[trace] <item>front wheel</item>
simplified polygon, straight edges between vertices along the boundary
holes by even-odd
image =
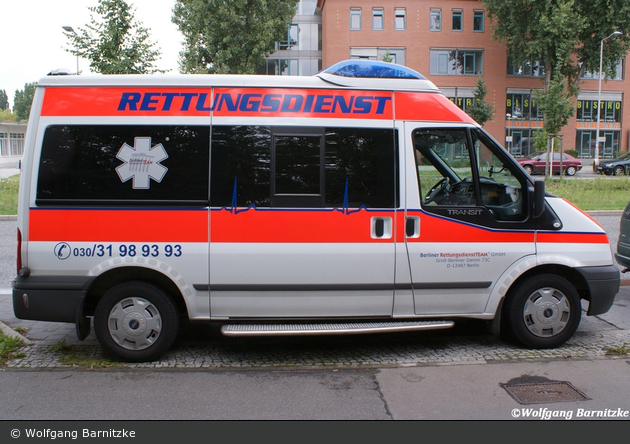
[[[510,336],[527,347],[538,349],[558,347],[566,342],[575,332],[579,326],[581,315],[580,297],[575,289],[567,280],[560,276],[551,274],[534,275],[518,285],[515,289],[508,294],[503,314],[506,329]]]
[[[176,339],[179,328],[179,317],[177,309],[171,298],[160,288],[146,282],[134,281],[117,285],[106,292],[97,305],[94,317],[94,323],[95,333],[100,344],[108,352],[114,356],[128,362],[144,362],[159,359],[170,347]]]
[[[524,168],[526,172],[530,175],[534,174],[533,173],[533,167],[529,165],[525,165]]]
[[[614,168],[614,175],[616,176],[620,176],[625,175],[625,169],[623,166],[619,165]]]

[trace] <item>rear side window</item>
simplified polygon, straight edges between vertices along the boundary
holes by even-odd
[[[43,205],[197,205],[208,206],[209,128],[205,126],[65,125],[56,125],[47,127],[44,136],[38,178],[36,204]]]
[[[292,127],[229,126],[214,126],[212,137],[211,180],[211,207],[237,207],[332,208],[394,208],[397,204],[398,191],[396,179],[397,140],[395,131],[387,129]]]

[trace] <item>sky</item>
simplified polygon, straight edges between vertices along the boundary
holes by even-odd
[[[99,5],[97,0],[0,0],[0,90],[5,90],[12,109],[16,90],[23,90],[26,83],[36,82],[52,70],[62,68],[75,72],[77,68],[77,57],[64,50],[69,47],[62,26],[70,26],[76,31],[90,23],[91,12],[88,7]],[[156,67],[177,73],[179,54],[182,45],[183,37],[176,25],[171,22],[172,10],[176,0],[126,0],[128,4],[135,8],[134,16],[136,21],[149,30],[150,40],[155,43],[154,49],[159,49],[162,54],[160,60],[155,63]],[[84,74],[89,74],[89,61],[79,58],[79,69]],[[100,22],[100,16],[94,14],[95,18]]]

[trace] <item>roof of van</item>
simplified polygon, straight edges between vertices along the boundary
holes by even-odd
[[[407,67],[385,62],[357,60],[347,60],[333,65],[312,76],[276,76],[254,75],[184,74],[108,75],[64,75],[60,72],[55,72],[39,80],[38,86],[169,86],[192,87],[214,86],[221,87],[230,86],[234,87],[311,88],[328,88],[335,87],[353,89],[440,92],[434,84],[419,73]]]

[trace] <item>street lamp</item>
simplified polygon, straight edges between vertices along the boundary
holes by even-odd
[[[510,154],[514,154],[512,151],[512,145],[511,124],[511,119],[512,117],[510,113],[506,113],[506,121],[508,122],[507,126],[507,130],[508,134],[507,133],[506,141],[509,145],[508,146],[508,150]]]
[[[616,31],[610,35],[601,40],[600,45],[600,58],[599,62],[598,83],[598,97],[597,116],[596,139],[595,147],[594,164],[596,166],[599,162],[599,142],[600,126],[601,104],[601,81],[602,77],[603,49],[603,45],[604,41],[612,37],[622,35],[622,32]]]
[[[71,26],[62,26],[62,29],[67,32],[69,33],[73,33],[76,37],[77,34]],[[79,57],[77,54],[77,70],[76,74],[79,75]]]

